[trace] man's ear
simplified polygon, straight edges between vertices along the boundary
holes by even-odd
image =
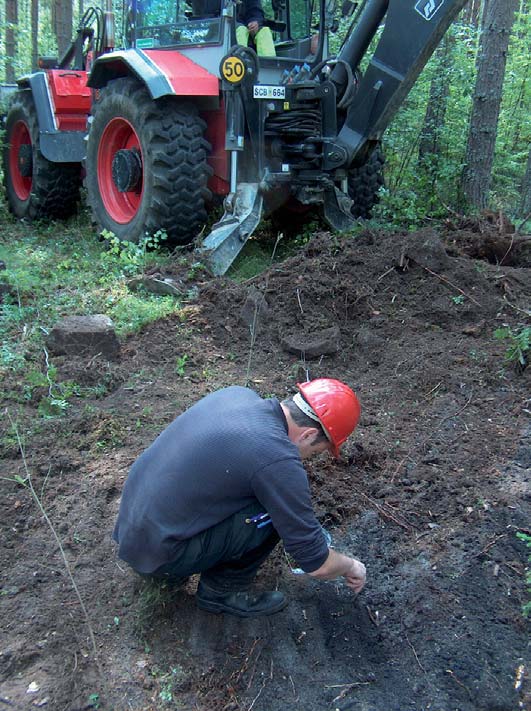
[[[306,427],[300,435],[299,440],[302,443],[312,443],[316,437],[319,433],[318,429],[314,427]]]

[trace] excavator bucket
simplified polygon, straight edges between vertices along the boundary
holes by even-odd
[[[258,183],[240,183],[236,194],[226,201],[225,213],[219,222],[214,225],[211,232],[205,240],[200,251],[205,254],[211,272],[215,275],[221,275],[226,272],[244,246],[247,240],[259,224],[262,214],[263,202]]]

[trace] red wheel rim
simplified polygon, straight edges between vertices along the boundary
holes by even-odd
[[[111,120],[104,130],[99,146],[98,153],[97,168],[98,182],[100,194],[107,213],[114,222],[121,224],[127,224],[135,217],[141,205],[143,188],[143,180],[137,189],[126,192],[120,192],[112,179],[112,166],[114,157],[117,151],[123,149],[130,150],[135,148],[141,153],[140,141],[132,125],[123,118],[116,118]]]
[[[20,171],[19,156],[21,145],[32,145],[31,136],[27,125],[22,121],[18,121],[14,124],[11,136],[9,158],[9,166],[12,185],[16,195],[19,200],[24,201],[28,200],[31,194],[32,180],[32,176],[24,177]]]

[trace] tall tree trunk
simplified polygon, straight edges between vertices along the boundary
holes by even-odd
[[[440,149],[440,131],[444,121],[449,94],[449,81],[450,71],[453,61],[454,38],[449,31],[445,36],[437,51],[437,61],[433,78],[431,82],[429,96],[419,143],[419,160],[422,164],[429,155],[436,156]]]
[[[462,177],[462,189],[466,199],[470,205],[482,209],[487,207],[496,138],[508,46],[518,0],[486,0],[478,56],[476,64],[477,72],[466,152],[466,162]]]
[[[57,40],[59,58],[65,53],[72,40],[72,23],[73,19],[72,6],[72,0],[58,0],[52,4],[52,13],[54,30]]]
[[[31,62],[32,70],[35,71],[38,67],[39,45],[38,41],[39,21],[39,5],[38,0],[31,0]]]
[[[520,210],[520,214],[523,219],[531,217],[531,146],[530,146],[528,155],[526,171],[523,179],[521,188],[522,200]]]
[[[6,82],[11,83],[15,82],[17,73],[15,65],[17,46],[16,36],[18,19],[18,5],[17,0],[5,0],[6,28],[6,55],[5,70]]]

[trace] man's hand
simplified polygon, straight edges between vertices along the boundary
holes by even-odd
[[[247,28],[251,35],[255,35],[258,32],[259,28],[259,23],[256,21],[252,21],[248,23]]]
[[[364,564],[355,559],[351,559],[351,569],[347,572],[344,575],[347,584],[357,595],[363,588],[366,581],[366,569]]]
[[[342,554],[332,549],[329,549],[329,554],[327,559],[321,567],[315,571],[308,574],[318,579],[329,580],[344,576],[347,585],[356,593],[359,593],[363,589],[366,579],[366,569],[363,563],[355,559]]]

